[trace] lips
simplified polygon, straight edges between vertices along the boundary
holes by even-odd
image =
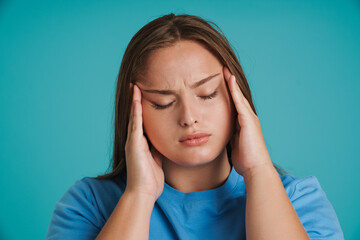
[[[200,146],[208,142],[209,139],[211,135],[206,133],[193,133],[195,134],[191,134],[183,136],[179,141],[183,146],[189,147],[193,147]]]
[[[189,140],[202,138],[210,136],[210,134],[204,133],[194,133],[196,134],[191,134],[183,136],[179,141],[182,142]]]

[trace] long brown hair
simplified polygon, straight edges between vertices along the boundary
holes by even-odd
[[[215,23],[208,21],[196,16],[184,14],[178,16],[172,13],[158,18],[150,22],[141,28],[132,38],[125,51],[118,74],[115,101],[114,140],[111,172],[95,178],[102,179],[112,178],[119,175],[124,176],[126,172],[125,147],[127,136],[127,129],[132,101],[132,93],[129,88],[130,84],[138,81],[149,54],[158,49],[174,45],[177,41],[184,40],[190,40],[198,42],[213,54],[219,61],[223,65],[227,66],[232,74],[236,77],[238,85],[250,104],[255,114],[256,112],[252,99],[250,89],[242,68],[228,41],[222,31]],[[274,164],[273,164],[279,174],[288,173]],[[231,156],[231,146],[227,143],[227,148],[228,156]]]

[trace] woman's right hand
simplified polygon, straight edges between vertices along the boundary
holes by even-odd
[[[146,139],[143,133],[142,111],[141,98],[141,91],[135,84],[131,84],[133,92],[133,96],[128,127],[128,133],[125,148],[127,175],[127,180],[126,193],[145,194],[153,198],[154,202],[155,202],[162,192],[164,187],[164,173],[162,167],[162,155],[153,147],[151,147],[151,152]]]

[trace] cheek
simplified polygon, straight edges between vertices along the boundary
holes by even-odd
[[[144,131],[152,142],[157,141],[164,136],[163,132],[167,132],[166,125],[167,127],[166,119],[160,111],[154,109],[150,109],[153,108],[150,106],[148,107],[143,107],[143,119]]]
[[[234,109],[232,100],[226,91],[222,91],[222,92],[216,102],[217,103],[213,105],[211,112],[210,110],[211,119],[213,119],[213,123],[217,125],[218,126],[222,126],[221,131],[225,132],[223,133],[231,132],[232,129],[234,125]]]
[[[218,112],[216,113],[218,114],[222,114],[217,116],[222,116],[223,119],[229,119],[232,114],[233,114],[233,110],[232,106],[233,104],[231,99],[229,98],[232,96],[229,96],[227,91],[223,89],[222,88],[221,92],[213,107],[214,111]]]
[[[156,131],[157,127],[157,126],[158,118],[156,114],[151,114],[151,110],[146,107],[143,106],[142,113],[144,130],[148,135],[152,133],[150,132]]]

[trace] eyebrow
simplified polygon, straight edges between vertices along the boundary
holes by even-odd
[[[198,87],[213,79],[221,73],[216,73],[201,80],[191,85],[190,88],[193,89]],[[142,89],[142,91],[150,93],[153,93],[167,95],[171,95],[175,94],[175,91],[171,90],[164,90],[146,89]]]

